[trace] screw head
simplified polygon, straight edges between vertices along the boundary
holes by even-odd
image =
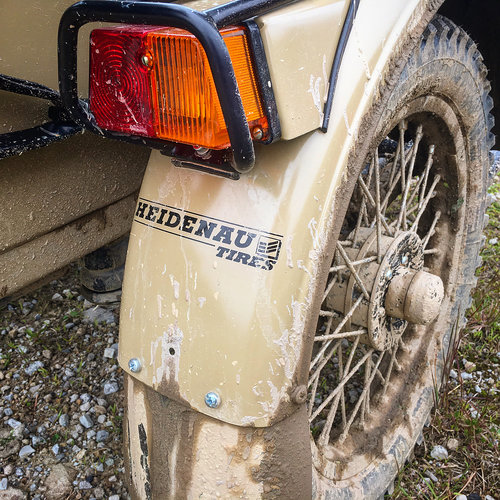
[[[149,55],[145,54],[141,56],[141,62],[145,67],[149,68],[151,67],[153,63],[152,59]]]
[[[141,364],[140,360],[136,358],[133,358],[128,361],[128,366],[131,372],[136,373],[140,372],[142,367]]]
[[[408,262],[408,256],[404,255],[403,257],[402,255],[401,261],[402,265],[406,265]]]
[[[221,403],[221,399],[219,395],[217,393],[213,392],[208,392],[205,396],[205,402],[208,407],[213,408],[217,408],[219,407]]]
[[[263,137],[263,130],[259,127],[255,127],[252,132],[252,135],[255,140],[261,140]]]

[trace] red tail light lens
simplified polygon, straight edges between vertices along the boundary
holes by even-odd
[[[90,107],[100,128],[128,134],[147,136],[216,149],[221,149],[229,146],[229,139],[213,78],[205,52],[199,41],[188,32],[174,28],[124,26],[114,28],[93,30],[91,38]],[[268,133],[268,123],[263,111],[244,27],[231,27],[220,32],[230,53],[245,111],[251,129],[260,128],[265,139]]]

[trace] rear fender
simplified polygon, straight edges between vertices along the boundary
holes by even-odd
[[[440,2],[386,0],[361,2],[340,74],[328,133],[316,131],[294,139],[256,148],[256,168],[236,182],[173,167],[171,161],[154,151],[146,172],[133,224],[126,267],[121,317],[120,364],[130,374],[162,394],[188,405],[193,409],[229,423],[246,426],[268,426],[290,414],[303,402],[314,331],[325,273],[331,261],[332,245],[350,193],[347,188],[350,153],[369,149],[359,135],[363,119],[374,101],[392,54],[399,53],[417,39]],[[204,396],[210,392],[217,393],[220,403],[215,409],[207,406]],[[127,362],[136,357],[143,368],[138,372],[131,372]]]

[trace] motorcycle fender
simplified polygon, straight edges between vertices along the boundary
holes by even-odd
[[[362,147],[361,122],[373,102],[391,56],[423,30],[439,2],[387,0],[361,2],[339,76],[329,130],[325,133],[316,131],[294,139],[256,148],[256,168],[236,182],[176,167],[157,151],[152,154],[143,182],[131,232],[122,300],[119,361],[125,371],[156,391],[217,419],[241,426],[268,426],[290,414],[305,400],[309,361],[324,282],[331,260],[335,223],[342,220],[349,192],[338,189],[347,176],[349,155],[355,145]],[[131,359],[139,360],[140,371],[131,371],[128,364]]]

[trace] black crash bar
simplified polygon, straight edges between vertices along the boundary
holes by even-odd
[[[295,0],[237,0],[200,12],[181,5],[164,2],[141,1],[83,0],[68,8],[61,18],[58,36],[58,62],[60,97],[63,106],[76,123],[99,134],[116,139],[127,140],[125,135],[101,130],[95,122],[85,103],[78,98],[77,65],[77,54],[78,32],[83,25],[93,22],[103,22],[168,26],[180,28],[190,32],[198,39],[204,48],[210,65],[230,139],[235,169],[241,173],[250,171],[255,163],[255,154],[250,131],[247,123],[232,64],[227,48],[218,30],[230,24],[244,21],[289,3]],[[140,141],[156,149],[162,149],[161,141],[153,140],[144,140]]]

